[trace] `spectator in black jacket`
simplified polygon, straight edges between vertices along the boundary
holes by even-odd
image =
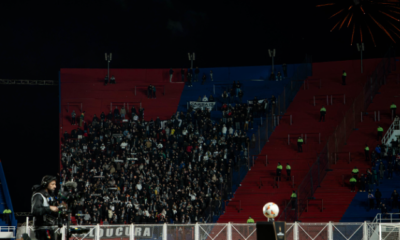
[[[203,86],[206,81],[207,77],[205,73],[204,73],[202,77],[202,84]]]
[[[375,192],[376,206],[377,209],[380,209],[381,204],[381,200],[382,194],[379,189],[378,187]]]
[[[113,116],[112,117],[112,113],[111,110],[107,116],[107,120],[112,120]]]
[[[398,203],[399,195],[395,189],[391,195],[392,207],[393,209],[397,209],[398,207]]]

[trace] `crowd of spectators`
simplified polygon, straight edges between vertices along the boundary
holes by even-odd
[[[138,110],[134,107],[128,109],[115,107],[114,111],[107,114],[101,113],[100,118],[94,115],[91,121],[85,117],[85,111],[78,117],[74,111],[71,115],[71,124],[76,125],[75,119],[79,121],[79,127],[64,133],[64,140],[61,147],[62,163],[61,181],[75,180],[78,184],[78,191],[82,193],[81,199],[76,201],[72,210],[78,224],[165,223],[191,223],[212,221],[211,216],[221,214],[223,200],[227,199],[232,190],[232,172],[246,160],[250,145],[256,139],[249,140],[247,130],[253,129],[254,118],[266,113],[270,103],[267,99],[259,100],[255,97],[250,103],[232,105],[225,102],[220,109],[223,118],[212,122],[210,109],[195,109],[189,108],[187,112],[179,112],[172,116],[170,120],[162,121],[158,118],[154,120],[144,121],[144,108]],[[232,99],[243,96],[240,81],[233,84],[231,89]],[[149,98],[156,97],[154,85],[149,85],[147,91]],[[213,96],[204,96],[200,101],[214,101]],[[276,100],[274,96],[270,100],[273,106]],[[197,79],[198,70],[196,68],[194,80]]]
[[[95,114],[90,124],[85,119],[83,127],[75,129],[70,133],[65,132],[62,147],[62,169],[61,178],[65,181],[73,179],[78,183],[78,191],[85,193],[81,200],[76,202],[72,215],[78,214],[77,221],[83,224],[95,224],[101,222],[113,224],[130,223],[190,223],[210,221],[209,217],[211,212],[219,216],[222,200],[227,198],[232,175],[233,168],[247,155],[249,140],[245,131],[249,127],[244,121],[234,122],[237,116],[252,118],[247,107],[243,105],[229,106],[223,111],[232,113],[218,122],[211,121],[209,110],[191,110],[186,113],[178,113],[166,122],[158,119],[147,122],[143,120],[143,115],[137,114],[135,107],[128,113],[123,108],[119,111],[117,106],[113,114],[101,114],[99,119]]]
[[[400,175],[400,161],[399,142],[397,139],[393,139],[389,145],[383,144],[378,144],[373,151],[369,154],[369,147],[365,146],[365,160],[371,164],[371,168],[367,169],[365,173],[360,172],[357,167],[354,167],[352,171],[352,176],[350,180],[352,191],[358,190],[360,192],[367,192],[367,209],[379,209],[383,215],[395,209],[400,209],[399,202],[399,195],[396,189],[394,188],[390,198],[382,198],[382,192],[378,189],[384,179],[392,179],[394,174]]]

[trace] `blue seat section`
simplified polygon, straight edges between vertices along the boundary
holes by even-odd
[[[369,189],[367,184],[366,188],[366,192],[358,192],[352,201],[342,218],[340,222],[355,222],[372,221],[378,213],[381,213],[381,210],[375,209],[377,208],[371,209],[369,208],[368,193]],[[371,189],[374,196],[377,187],[382,194],[381,202],[385,204],[387,208],[388,213],[399,213],[399,208],[392,208],[391,194],[392,194],[394,190],[400,191],[400,173],[393,172],[393,177],[390,179],[388,179],[387,171],[386,170],[384,179],[380,180],[378,184],[372,184]],[[382,160],[383,164],[385,164],[387,170],[387,164],[386,160]],[[378,169],[378,162],[374,167],[374,169]],[[395,217],[399,219],[400,214]],[[379,170],[378,172],[378,180],[379,178]],[[374,201],[375,205],[376,208],[376,201]]]
[[[9,193],[7,184],[2,164],[0,161],[0,214],[2,214],[5,208],[6,209],[10,209],[12,212],[9,217],[8,222],[11,224],[7,224],[7,223],[3,221],[0,221],[0,226],[12,226],[17,227],[17,221],[15,218],[14,210],[12,205],[11,198]]]
[[[292,80],[304,80],[306,77],[299,79],[295,79],[296,75],[295,74],[298,69],[305,66],[304,64],[287,64],[287,77],[280,81],[270,80],[271,66],[228,67],[214,68],[199,68],[198,81],[194,83],[194,73],[192,83],[193,87],[188,87],[186,82],[179,102],[178,111],[183,112],[187,111],[188,101],[197,101],[199,97],[207,96],[209,98],[212,94],[217,104],[216,109],[212,110],[211,117],[213,121],[219,121],[222,117],[222,113],[220,110],[223,104],[222,93],[232,88],[233,81],[239,81],[242,85],[243,96],[242,103],[247,103],[248,100],[253,100],[256,96],[259,100],[269,98],[273,95],[278,96],[283,92],[284,86]],[[239,171],[233,170],[232,194],[235,192],[247,173],[247,166],[242,165]],[[255,118],[253,129],[249,129],[247,133],[249,138],[258,131],[258,127],[261,122],[261,118]],[[274,65],[274,73],[280,72],[283,74],[281,65]],[[307,72],[310,76],[312,72],[311,64],[307,64]],[[202,74],[206,74],[207,78],[206,82],[202,86]],[[254,149],[250,149],[250,155],[255,155],[260,154]],[[228,103],[234,105],[239,103],[239,98],[234,97],[234,102]],[[213,73],[213,82],[210,78],[210,69]]]

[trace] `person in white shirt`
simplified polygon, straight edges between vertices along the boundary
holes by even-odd
[[[234,131],[232,127],[230,127],[229,130],[229,134],[232,135],[233,135]]]
[[[206,95],[204,95],[204,97],[202,99],[203,102],[208,102],[208,99]]]
[[[188,134],[188,130],[186,128],[186,126],[182,132],[182,135],[185,136]]]
[[[139,191],[143,190],[142,189],[142,186],[140,182],[136,185],[136,186]]]
[[[124,151],[127,145],[128,145],[125,141],[124,139],[120,145],[122,150],[123,149],[124,149]]]
[[[227,132],[227,128],[225,124],[224,123],[222,130],[223,137],[224,136],[226,136]]]

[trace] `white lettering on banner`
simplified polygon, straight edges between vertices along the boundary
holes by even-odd
[[[150,229],[149,228],[145,228],[144,231],[142,238],[143,237],[151,237],[150,233]]]
[[[196,109],[194,110],[199,109],[205,110],[203,109],[209,109],[211,111],[214,107],[216,103],[214,102],[191,102],[193,101],[189,102],[191,108]]]
[[[262,103],[265,102],[263,101],[268,99],[266,99],[265,99],[258,100],[258,103]],[[248,104],[253,104],[253,103],[252,99],[251,101],[248,101]]]
[[[115,229],[107,229],[106,233],[106,237],[111,237],[113,234],[113,230]]]
[[[143,230],[140,228],[135,228],[135,236],[141,236],[141,231]]]
[[[100,231],[99,237],[101,238],[108,239],[119,239],[122,237],[129,237],[130,233],[130,225],[128,225],[124,227],[116,227],[104,225],[105,226],[101,226]],[[135,225],[135,237],[142,238],[152,238],[153,232],[153,227],[149,227],[139,226]],[[85,239],[89,240],[94,240],[95,238],[96,229],[94,227],[89,233],[89,235],[83,234],[74,234],[74,236],[81,237],[85,237]]]
[[[124,228],[120,227],[116,229],[116,236],[122,236],[123,233],[123,229]]]

